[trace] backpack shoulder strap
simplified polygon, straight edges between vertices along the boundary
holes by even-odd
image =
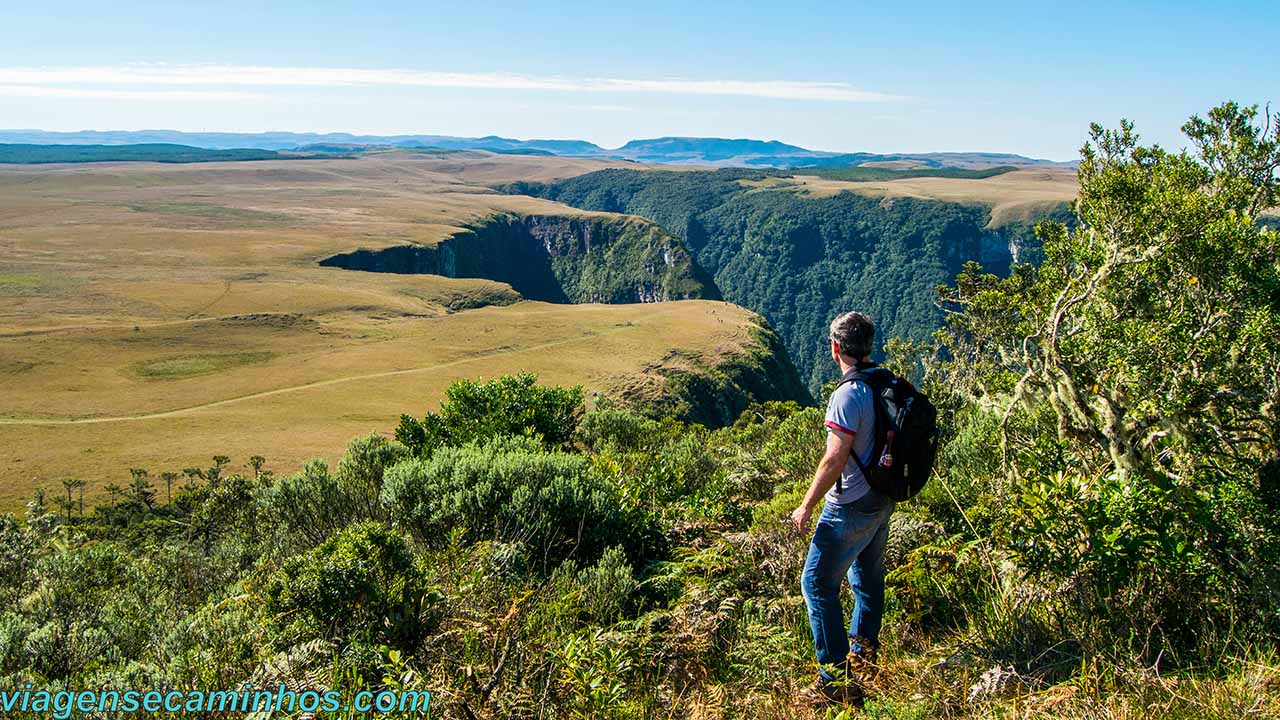
[[[873,363],[867,363],[858,367],[852,368],[842,376],[836,387],[857,381],[863,382],[874,390],[890,383],[895,378],[892,372]]]
[[[881,424],[882,409],[876,395],[882,386],[892,381],[893,373],[873,363],[866,363],[849,370],[844,374],[837,385],[837,389],[842,386],[857,381],[864,382],[872,392],[873,396],[872,402],[877,442],[873,442],[873,461],[875,456],[875,448],[878,444],[878,434]],[[850,456],[865,478],[869,481],[870,464],[864,464],[855,452],[851,452]],[[841,479],[837,479],[837,492],[843,492]]]

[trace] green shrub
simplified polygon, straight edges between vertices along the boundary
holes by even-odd
[[[610,447],[626,451],[638,450],[656,441],[661,441],[662,423],[625,410],[610,408],[602,408],[586,413],[578,427],[577,438],[590,451],[600,451]]]
[[[262,527],[259,514],[260,508],[255,501],[255,494],[259,489],[254,482],[240,475],[231,475],[222,478],[215,484],[205,487],[198,495],[199,500],[190,512],[187,519],[188,539],[199,545],[207,556],[212,550],[216,541],[221,538],[236,537],[256,539]],[[160,520],[153,517],[151,521]]]
[[[409,451],[405,446],[376,433],[352,441],[340,462],[335,475],[337,488],[351,512],[361,519],[385,519],[380,499],[384,471],[409,456]]]
[[[604,625],[615,623],[631,611],[634,593],[639,588],[622,548],[614,547],[606,550],[597,564],[581,571],[578,576],[578,582],[582,589],[584,606],[589,609],[595,622]]]
[[[1280,545],[1266,528],[1268,516],[1254,486],[1226,477],[1200,476],[1195,484],[1180,484],[1158,476],[1141,480],[1110,475],[1094,478],[1064,473],[1026,482],[1007,514],[1009,532],[1019,561],[1033,577],[1048,585],[1060,584],[1069,590],[1062,605],[1050,606],[1063,625],[1077,624],[1090,615],[1101,620],[1102,635],[1084,638],[1094,652],[1120,645],[1143,657],[1157,648],[1170,660],[1186,660],[1210,652],[1240,633],[1267,632],[1276,626],[1274,582],[1280,577]]]
[[[96,542],[43,557],[36,567],[36,574],[39,592],[26,603],[27,614],[39,626],[29,634],[27,641],[27,660],[31,667],[48,676],[69,677],[99,660],[114,645],[112,634],[106,629],[113,611],[137,587],[130,587],[133,571],[128,555],[114,543]],[[121,634],[130,628],[115,628]]]
[[[610,645],[603,633],[586,633],[569,637],[554,655],[560,669],[560,688],[569,717],[585,720],[608,720],[637,717],[636,708],[628,700],[627,680],[634,670],[634,660],[626,649]]]
[[[32,568],[37,557],[37,544],[35,536],[10,515],[0,516],[0,606],[11,606],[28,592],[32,576]]]
[[[609,443],[591,459],[597,473],[608,478],[617,489],[625,506],[663,517],[667,528],[682,524],[686,521],[740,519],[744,512],[721,464],[717,446],[712,444],[712,434],[701,426],[692,425],[673,435],[661,434],[642,448],[628,451]]]
[[[990,534],[993,521],[1002,515],[1005,506],[1000,497],[1000,476],[1002,472],[1000,452],[1000,416],[992,411],[976,408],[967,408],[962,411],[953,413],[947,418],[947,433],[939,448],[936,475],[909,504],[913,512],[937,520],[952,533],[962,533],[974,540],[973,531],[984,537]]]
[[[262,655],[269,647],[267,635],[270,629],[260,598],[246,592],[242,584],[237,583],[227,586],[227,598],[204,604],[171,625],[157,648],[160,657],[165,658],[167,678],[172,684],[206,688],[230,688],[261,667]]]
[[[806,408],[791,414],[781,421],[773,435],[761,450],[761,456],[770,472],[776,475],[780,481],[796,485],[807,484],[811,479],[825,451],[826,433],[823,423],[824,412],[817,408]]]
[[[395,437],[416,455],[427,456],[440,446],[459,446],[473,441],[502,436],[520,435],[539,438],[550,447],[563,446],[572,438],[583,410],[583,392],[580,386],[566,388],[540,386],[534,374],[520,373],[485,382],[466,380],[456,382],[448,388],[438,413],[428,413],[422,422],[406,415],[402,417]]]
[[[302,555],[290,558],[271,578],[266,588],[266,611],[270,614],[282,640],[287,644],[318,638],[343,642],[383,643],[406,649],[414,647],[428,628],[427,609],[433,597],[402,535],[379,523],[365,522],[346,528],[318,547]]]
[[[334,532],[349,523],[350,512],[337,481],[324,461],[316,459],[308,462],[300,472],[281,478],[261,491],[260,498],[265,514],[277,528],[287,547],[312,547],[321,543]]]
[[[10,611],[0,615],[0,675],[7,675],[17,672],[26,666],[28,656],[27,645],[27,639],[36,628],[31,620],[15,612]]]
[[[351,440],[336,470],[332,473],[325,462],[317,459],[307,463],[302,471],[276,480],[259,491],[259,502],[265,515],[277,526],[277,534],[286,548],[300,549],[318,545],[338,530],[353,523],[366,520],[386,520],[380,499],[385,469],[409,456],[409,451],[404,445],[375,434]]]
[[[521,544],[536,564],[546,567],[572,555],[582,562],[592,562],[610,545],[623,545],[634,560],[641,561],[655,554],[659,539],[645,515],[625,511],[615,488],[590,471],[588,461],[581,456],[546,449],[535,439],[524,437],[506,437],[456,448],[439,448],[431,458],[406,461],[387,471],[382,496],[391,516],[431,548],[440,546],[453,531],[460,531],[463,542],[468,544],[487,539]]]

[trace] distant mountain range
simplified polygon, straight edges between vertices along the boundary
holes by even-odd
[[[0,143],[83,145],[116,145],[150,143],[171,143],[211,149],[304,150],[310,151],[347,152],[384,148],[433,148],[628,160],[647,163],[685,164],[736,167],[764,167],[787,168],[814,167],[833,168],[867,166],[903,169],[948,167],[978,169],[1002,166],[1065,166],[1070,164],[999,153],[841,153],[812,150],[780,142],[744,139],[673,137],[633,140],[613,150],[586,141],[538,139],[522,140],[493,136],[475,138],[437,135],[405,135],[383,136],[342,133],[195,133],[167,130],[54,132],[38,130],[0,130]]]

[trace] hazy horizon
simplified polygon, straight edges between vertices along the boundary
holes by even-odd
[[[298,131],[287,129],[278,129],[255,131],[197,130],[182,130],[174,128],[149,127],[132,129],[120,128],[83,128],[72,130],[50,130],[46,128],[36,128],[0,127],[0,134],[20,132],[73,134],[92,133],[162,133],[172,132],[195,135],[208,134],[239,135],[247,136],[281,134],[312,136],[346,135],[356,138],[442,137],[480,140],[489,137],[522,142],[552,141],[559,142],[582,141],[591,142],[604,151],[618,150],[632,142],[672,138],[683,139],[777,142],[798,147],[808,151],[842,153],[871,152],[861,148],[834,150],[827,148],[802,146],[782,138],[675,135],[644,137],[631,137],[615,145],[605,145],[580,137],[545,137],[486,134],[451,135],[433,132],[377,133],[352,132],[343,130],[325,131]],[[941,150],[909,148],[900,148],[880,151],[876,154],[974,154],[983,153],[1021,155],[1001,150]],[[1064,160],[1026,156],[1032,159],[1069,162],[1079,159],[1074,157]]]

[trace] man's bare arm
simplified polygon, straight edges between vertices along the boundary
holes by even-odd
[[[828,429],[826,450],[819,464],[812,482],[801,505],[792,514],[791,519],[794,526],[799,530],[803,530],[807,525],[814,509],[822,498],[836,482],[848,461],[854,438],[853,434],[833,429]]]

